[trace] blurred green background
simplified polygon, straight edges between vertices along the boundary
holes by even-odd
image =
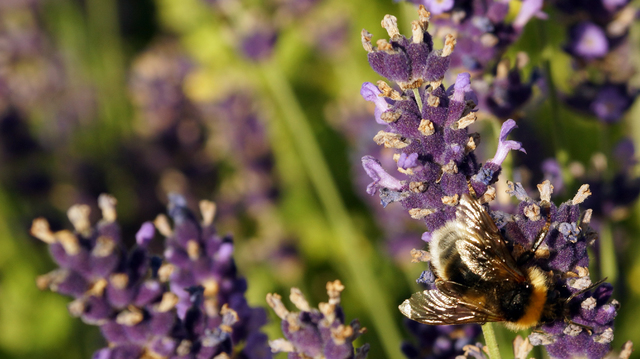
[[[358,342],[371,344],[370,358],[400,358],[399,341],[409,339],[396,306],[418,288],[415,282],[425,265],[410,263],[409,251],[392,251],[373,207],[367,198],[358,156],[361,146],[358,132],[377,131],[372,107],[359,96],[361,83],[381,79],[369,67],[360,42],[360,29],[367,28],[376,40],[387,36],[379,24],[385,13],[397,15],[402,33],[410,34],[410,21],[415,18],[413,5],[380,0],[254,1],[219,1],[214,5],[203,0],[76,0],[36,1],[1,0],[0,29],[26,48],[0,47],[0,74],[9,79],[0,89],[2,155],[0,169],[0,358],[87,358],[104,344],[96,327],[87,326],[66,313],[67,297],[37,290],[34,278],[55,268],[44,245],[28,235],[31,219],[45,215],[57,229],[69,226],[64,211],[77,201],[94,205],[98,194],[108,192],[118,198],[119,220],[130,243],[139,225],[165,210],[167,191],[183,192],[193,205],[198,198],[217,200],[221,208],[217,223],[222,233],[234,233],[237,265],[249,284],[248,299],[252,306],[265,306],[266,293],[287,294],[291,286],[300,287],[313,304],[326,300],[325,282],[339,278],[347,286],[342,298],[348,321],[357,317],[369,330]],[[640,105],[635,104],[621,123],[608,126],[564,108],[557,99],[538,96],[523,109],[524,133],[515,131],[514,137],[536,136],[545,155],[556,158],[565,170],[567,189],[555,202],[571,198],[579,186],[567,169],[577,162],[588,168],[595,153],[610,159],[615,141],[630,135],[637,147],[640,143]],[[606,274],[616,287],[614,295],[622,304],[616,323],[614,349],[629,339],[640,342],[635,316],[640,314],[640,255],[638,206],[634,204],[619,218],[605,221],[603,234],[613,251],[600,250],[602,261],[592,269],[593,278]],[[561,49],[564,31],[556,21],[531,20],[522,38],[505,56],[515,58],[517,51],[526,51],[531,59],[525,73],[548,62],[557,89],[568,91],[571,83],[570,58]],[[243,36],[261,26],[275,28],[279,36],[272,55],[260,61],[249,61],[239,50]],[[233,130],[235,118],[221,104],[234,96],[246,98],[234,111],[257,119],[264,138],[244,144]],[[481,162],[493,156],[500,122],[484,114],[474,130],[483,134],[483,146],[477,153]],[[265,330],[271,339],[282,337],[276,317],[269,309],[272,322]],[[421,223],[409,224],[414,242],[420,244]],[[519,171],[518,162],[509,161],[504,180]],[[498,335],[507,344],[515,335],[501,328]],[[632,28],[631,44],[639,44],[640,28]],[[245,169],[246,160],[260,156],[255,169]],[[367,129],[356,128],[358,117],[367,119]],[[605,179],[616,170],[612,165],[603,171]],[[266,191],[268,200],[252,200]],[[504,356],[510,357],[508,346],[502,345]],[[636,45],[632,58],[640,61]]]

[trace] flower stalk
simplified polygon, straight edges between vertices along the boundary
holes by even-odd
[[[493,323],[489,322],[482,325],[483,334],[485,338],[486,346],[488,347],[490,359],[501,359],[498,343],[496,339],[494,328],[493,327]]]

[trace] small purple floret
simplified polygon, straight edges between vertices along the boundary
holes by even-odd
[[[517,126],[514,120],[510,119],[503,123],[500,133],[499,140],[498,148],[494,156],[489,162],[499,165],[503,163],[510,150],[517,150],[522,152],[526,154],[525,150],[522,146],[521,142],[510,140],[506,140],[506,138],[513,129],[518,127]]]
[[[398,180],[389,174],[383,169],[381,164],[378,160],[371,156],[364,156],[362,159],[363,166],[367,174],[375,181],[367,186],[367,194],[374,195],[380,188],[386,188],[397,191],[402,190],[402,182]]]
[[[523,0],[520,11],[512,24],[516,30],[521,31],[531,18],[536,17],[543,19],[547,19],[547,15],[541,11],[543,6],[543,0]]]
[[[589,22],[584,22],[575,26],[570,32],[571,42],[568,46],[569,51],[576,56],[583,57],[588,60],[605,56],[609,50],[609,43],[604,30],[597,25]]]
[[[419,164],[417,160],[418,158],[418,153],[412,153],[407,155],[407,154],[403,152],[400,156],[397,164],[399,168],[406,169],[417,167]]]
[[[448,11],[452,9],[454,5],[455,1],[453,0],[425,0],[425,5],[428,10],[434,15],[438,15]]]
[[[366,100],[375,103],[375,117],[376,121],[380,124],[386,124],[381,118],[382,113],[388,110],[390,106],[384,97],[378,96],[382,93],[377,86],[370,82],[366,82],[362,85],[360,93],[362,97]]]
[[[140,228],[136,234],[136,242],[139,246],[143,247],[147,247],[147,246],[151,241],[155,235],[155,228],[152,222],[145,222]]]

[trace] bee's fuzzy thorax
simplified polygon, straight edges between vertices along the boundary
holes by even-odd
[[[529,303],[526,307],[524,315],[517,322],[504,322],[504,324],[509,330],[517,331],[527,329],[539,325],[546,304],[548,287],[548,279],[545,273],[537,267],[529,267],[527,270],[527,277],[533,288],[531,294]]]

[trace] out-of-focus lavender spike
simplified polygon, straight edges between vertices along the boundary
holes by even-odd
[[[361,328],[356,318],[349,324],[345,324],[343,310],[340,304],[340,294],[344,288],[340,281],[327,282],[327,290],[329,297],[328,303],[319,303],[319,309],[311,308],[300,290],[292,287],[290,299],[300,312],[289,312],[281,301],[281,296],[277,294],[267,294],[267,302],[282,320],[282,329],[285,339],[274,340],[269,343],[273,352],[287,352],[290,358],[313,358],[340,359],[353,357],[362,359],[366,358],[369,345],[366,344],[359,348],[355,349],[352,342],[365,332],[364,328]]]
[[[582,73],[586,74],[574,89],[573,93],[564,97],[568,104],[580,111],[590,113],[606,124],[620,121],[640,92],[628,84],[630,73],[634,72],[633,66],[627,55],[629,27],[637,17],[638,9],[626,0],[616,1],[591,0],[587,1],[560,0],[553,3],[566,14],[567,19],[571,25],[568,30],[568,41],[564,49],[573,57],[575,67]],[[588,74],[598,74],[592,77]]]
[[[94,358],[104,359],[162,357],[193,357],[209,359],[224,353],[228,356],[234,354],[234,346],[244,344],[242,351],[251,358],[270,358],[265,336],[258,331],[266,321],[265,310],[250,307],[244,298],[247,282],[237,274],[232,256],[232,245],[229,238],[220,238],[211,229],[203,230],[181,196],[171,195],[169,210],[175,220],[174,229],[170,227],[166,219],[154,221],[160,233],[168,237],[166,243],[167,247],[183,251],[185,255],[179,262],[174,255],[167,264],[157,257],[152,257],[147,248],[155,233],[151,222],[144,223],[136,236],[138,247],[131,250],[124,248],[116,218],[114,197],[104,195],[100,197],[103,219],[93,228],[88,221],[89,212],[82,206],[73,207],[68,213],[77,233],[69,231],[52,232],[44,219],[35,220],[30,233],[49,244],[54,258],[62,268],[38,278],[37,283],[40,289],[50,289],[76,298],[69,304],[69,313],[80,318],[87,324],[98,325],[110,347],[96,351]],[[202,255],[200,251],[206,249],[211,256]],[[205,213],[207,223],[213,217]]]
[[[465,353],[464,347],[475,343],[477,338],[481,332],[480,325],[445,326],[436,326],[421,324],[411,320],[405,319],[405,325],[412,335],[416,344],[407,342],[403,343],[401,349],[404,355],[409,359],[425,359],[423,358],[442,359],[455,358]]]

